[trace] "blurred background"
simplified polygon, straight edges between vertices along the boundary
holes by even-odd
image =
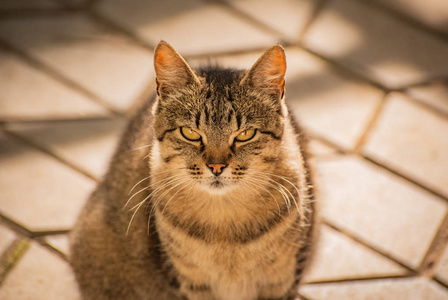
[[[248,69],[267,47],[279,42],[285,47],[288,64],[286,83],[286,100],[310,136],[321,209],[321,234],[314,263],[299,293],[305,299],[448,299],[448,51],[448,1],[443,0],[46,0],[0,0],[0,299],[80,299],[67,258],[69,233],[82,206],[106,170],[108,161],[129,118],[156,89],[152,63],[154,46],[162,39],[170,43],[194,66],[209,63]]]

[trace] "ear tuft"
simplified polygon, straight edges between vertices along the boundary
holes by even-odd
[[[257,61],[242,80],[240,84],[248,84],[261,90],[266,91],[270,94],[279,94],[281,99],[283,97],[285,80],[286,66],[286,59],[284,50],[281,45],[277,44],[268,49]]]
[[[159,91],[169,92],[171,90],[178,89],[189,84],[199,83],[199,81],[194,73],[183,58],[178,54],[174,48],[165,41],[161,41],[155,49],[154,60],[154,65],[156,76],[156,80]]]

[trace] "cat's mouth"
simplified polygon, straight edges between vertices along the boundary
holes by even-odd
[[[212,181],[210,185],[213,188],[219,189],[224,188],[224,183],[221,181],[217,179],[216,179]]]
[[[207,180],[203,181],[202,185],[203,187],[208,193],[216,195],[221,195],[226,193],[231,190],[232,190],[235,185],[224,178],[214,177],[215,178],[210,178]]]

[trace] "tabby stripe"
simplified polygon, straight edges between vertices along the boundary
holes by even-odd
[[[232,235],[228,236],[226,242],[245,244],[252,242],[260,238],[264,235],[272,230],[275,226],[284,221],[285,216],[290,214],[286,205],[283,205],[280,211],[280,214],[276,214],[267,220],[265,224],[260,224],[259,227],[252,230],[250,225],[242,226],[238,229],[243,232],[238,235]],[[216,238],[216,232],[218,232],[218,227],[213,225],[201,224],[195,220],[182,221],[175,216],[165,211],[163,215],[167,220],[170,223],[175,227],[181,230],[191,237],[197,239],[210,243]],[[157,210],[162,214],[163,208],[159,206]],[[295,217],[300,219],[300,214]]]
[[[242,118],[240,114],[236,114],[237,128],[237,130],[240,130],[242,123]]]
[[[264,131],[260,131],[260,133],[265,134],[271,135],[274,139],[278,140],[282,140],[281,139],[283,135],[283,134],[278,135],[278,136],[273,133],[274,132]]]
[[[177,129],[178,128],[173,128],[175,129],[170,129],[163,132],[162,135],[162,136],[156,138],[160,141],[163,141],[164,137],[165,137],[166,133],[171,132]]]
[[[201,112],[200,111],[196,114],[195,119],[196,128],[199,128],[200,120],[201,116]]]
[[[163,158],[163,160],[167,163],[168,163],[173,159],[179,155],[176,154],[172,154],[174,155],[170,155],[168,156]]]
[[[209,124],[210,122],[210,114],[207,106],[205,106],[204,109],[205,119],[205,123]]]
[[[201,292],[210,291],[211,289],[209,285],[205,284],[188,284],[187,287],[190,291],[195,292]]]

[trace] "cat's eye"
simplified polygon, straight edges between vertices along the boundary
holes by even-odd
[[[200,134],[193,130],[193,129],[186,127],[181,127],[180,130],[181,133],[184,138],[190,141],[199,141],[201,138]]]
[[[256,129],[247,129],[237,135],[235,138],[236,141],[243,142],[248,141],[254,137],[256,133]]]

